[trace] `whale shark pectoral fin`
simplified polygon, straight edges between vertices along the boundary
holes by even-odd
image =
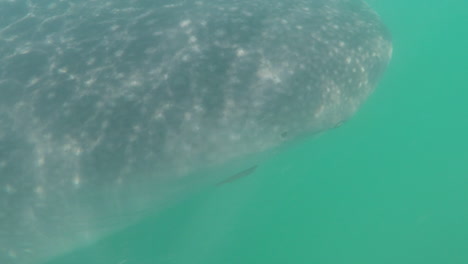
[[[254,173],[258,166],[259,165],[255,165],[253,166],[248,168],[233,175],[223,180],[216,184],[216,186],[220,186],[230,182],[232,182],[249,175],[253,173]]]

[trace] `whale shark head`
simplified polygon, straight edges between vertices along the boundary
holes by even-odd
[[[142,216],[146,211],[185,195],[196,186],[210,184],[203,172],[223,177],[222,168],[229,168],[236,175],[243,175],[255,168],[262,155],[289,142],[333,128],[351,117],[374,89],[391,56],[391,41],[388,33],[376,14],[361,0],[269,1],[265,0],[207,1],[108,1],[82,0],[34,2],[19,0],[0,3],[0,183],[0,263],[35,264],[102,237]]]

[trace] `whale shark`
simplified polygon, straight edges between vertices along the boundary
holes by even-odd
[[[50,0],[46,1],[0,0],[0,264],[39,264],[109,235],[199,189],[224,184],[254,172],[258,165],[276,150],[335,127],[352,117],[376,87],[391,58],[392,48],[390,33],[375,12],[362,0],[123,0]]]

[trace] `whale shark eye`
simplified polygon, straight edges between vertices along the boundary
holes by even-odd
[[[286,139],[288,135],[288,131],[285,131],[280,134],[280,135],[282,139]]]
[[[333,128],[337,128],[342,126],[344,123],[344,121],[340,121],[334,125]]]

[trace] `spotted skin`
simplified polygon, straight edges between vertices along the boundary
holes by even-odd
[[[35,264],[77,248],[127,225],[150,209],[186,194],[198,183],[202,173],[260,153],[265,153],[300,138],[333,128],[351,117],[374,89],[391,56],[391,41],[388,33],[376,14],[361,0],[218,0],[202,1],[144,0],[72,0],[64,1],[0,0],[0,158],[0,264]],[[251,165],[235,168],[231,174],[248,169]]]

